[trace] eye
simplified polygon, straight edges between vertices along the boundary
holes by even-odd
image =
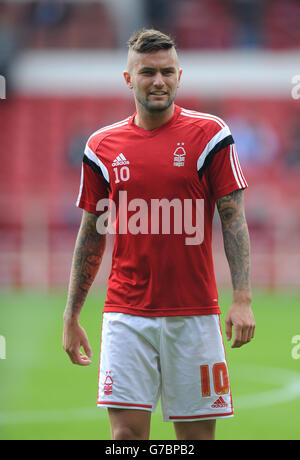
[[[140,73],[143,75],[153,75],[153,71],[149,70],[144,70]]]
[[[175,72],[171,69],[166,69],[163,73],[166,75],[171,75]]]

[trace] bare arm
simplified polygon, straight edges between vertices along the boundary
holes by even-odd
[[[64,314],[64,330],[63,345],[71,360],[74,364],[85,365],[90,364],[90,360],[80,352],[81,345],[89,358],[92,353],[89,345],[87,336],[84,330],[79,324],[79,316],[89,290],[97,274],[104,253],[106,240],[104,235],[100,235],[96,229],[97,215],[84,211],[74,250],[69,286],[67,302]]]
[[[226,334],[229,341],[232,336],[232,326],[234,326],[235,332],[235,338],[232,347],[237,348],[249,342],[254,337],[255,323],[251,307],[252,296],[251,292],[250,271],[250,244],[248,228],[245,216],[244,206],[243,191],[238,190],[217,200],[217,205],[222,225],[224,245],[226,256],[230,267],[233,289],[233,302],[229,310],[226,320]]]

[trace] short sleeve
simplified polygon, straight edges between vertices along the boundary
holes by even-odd
[[[90,212],[97,214],[101,214],[101,212],[97,211],[97,203],[102,199],[107,199],[109,194],[109,181],[107,171],[104,165],[87,143],[83,158],[81,170],[81,180],[78,198],[76,204],[78,207]]]
[[[229,194],[236,190],[241,189],[241,190],[246,189],[248,185],[242,170],[237,153],[235,144],[230,144],[230,145],[222,149],[214,155],[208,169],[208,176],[210,185],[214,198],[217,199]]]
[[[234,141],[229,128],[223,120],[218,118],[211,121],[205,132],[205,147],[199,155],[197,163],[197,169],[200,180],[205,173],[208,178],[213,197],[217,199],[230,193],[238,189],[246,189],[248,186],[239,161]]]

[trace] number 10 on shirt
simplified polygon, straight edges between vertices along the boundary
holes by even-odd
[[[125,181],[129,180],[130,176],[130,171],[128,167],[126,166],[124,166],[120,168],[120,171],[118,171],[118,168],[113,168],[115,175],[115,183],[119,183],[121,181],[119,180]]]

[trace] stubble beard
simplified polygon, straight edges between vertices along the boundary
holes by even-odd
[[[138,102],[147,112],[155,114],[156,113],[160,113],[166,111],[173,103],[175,99],[176,95],[176,93],[169,97],[168,98],[164,105],[163,103],[162,105],[153,102],[146,98],[139,96],[139,94],[135,94],[135,96]]]

